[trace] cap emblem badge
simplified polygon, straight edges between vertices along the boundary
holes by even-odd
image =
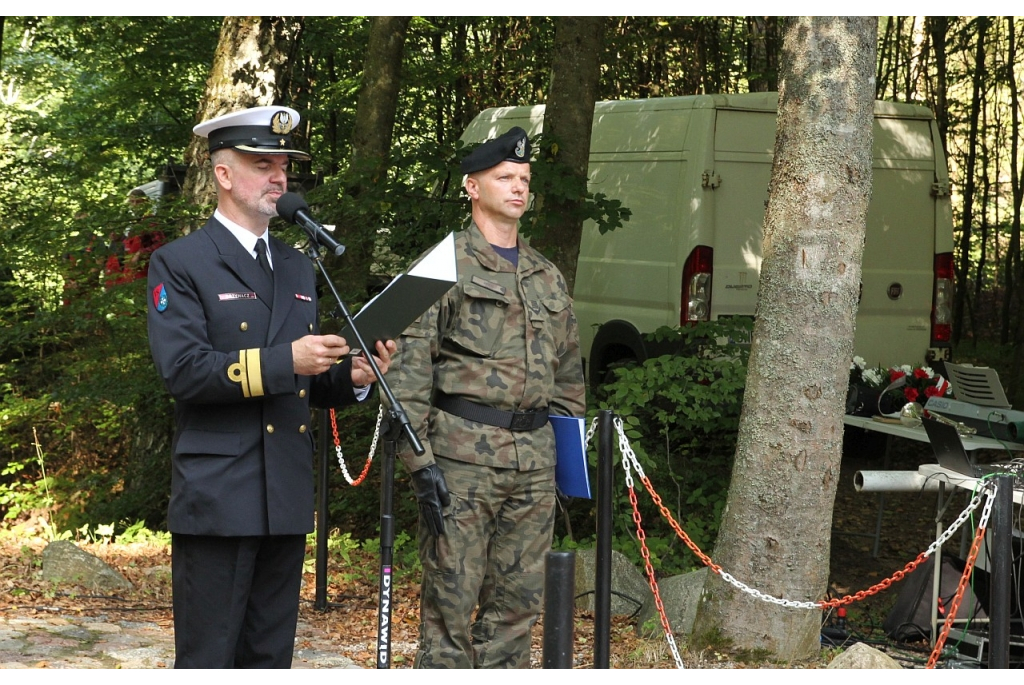
[[[291,118],[289,113],[283,109],[274,114],[271,120],[271,131],[275,134],[281,135],[289,133],[291,129]]]

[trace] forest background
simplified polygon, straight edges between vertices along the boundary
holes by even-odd
[[[354,311],[387,276],[463,221],[467,207],[458,189],[459,134],[486,107],[550,102],[552,81],[558,74],[556,28],[572,18],[356,17],[267,18],[171,17],[0,17],[0,412],[0,516],[12,522],[43,518],[52,533],[126,530],[140,523],[161,531],[169,488],[173,406],[153,368],[146,339],[145,282],[131,257],[145,254],[145,236],[170,240],[206,220],[211,199],[192,129],[224,85],[241,106],[270,99],[302,112],[301,142],[314,154],[312,163],[295,165],[294,177],[324,223],[336,224],[347,255],[327,265]],[[880,17],[878,34],[877,99],[924,104],[936,113],[949,163],[955,223],[954,359],[996,366],[1017,407],[1024,405],[1020,345],[1022,339],[1020,233],[1021,188],[1018,17]],[[781,37],[776,17],[629,17],[602,19],[592,60],[598,100],[775,90]],[[374,537],[379,511],[373,471],[365,487],[350,491],[335,468],[331,468],[331,525],[360,539]],[[672,476],[674,507],[691,536],[704,545],[712,544],[724,495]],[[719,439],[698,476],[726,485],[742,391],[741,378],[729,398],[729,418],[712,426]],[[354,475],[369,445],[376,407],[361,407],[338,415],[339,439]],[[538,192],[555,205],[577,192],[551,140],[534,168]],[[637,427],[650,418],[686,431],[678,399],[645,409],[627,383],[609,396]],[[629,216],[605,199],[590,197],[577,213],[615,225]],[[524,219],[524,231],[558,260],[554,231],[533,212]],[[589,509],[563,516],[563,544],[580,544]],[[410,530],[416,509],[399,481],[399,529]],[[639,450],[654,466],[670,437],[664,429]],[[295,228],[274,228],[299,243]],[[226,75],[216,70],[227,62],[238,67]],[[374,77],[394,87],[372,90]],[[317,432],[333,441],[326,425]]]

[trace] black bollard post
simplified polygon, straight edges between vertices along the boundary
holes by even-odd
[[[996,476],[997,492],[991,515],[991,531],[992,555],[990,609],[989,644],[989,654],[988,665],[990,669],[1009,669],[1010,649],[1011,580],[1013,577],[1012,560],[1013,514],[1013,493],[1014,477],[1010,475]]]
[[[613,464],[612,455],[613,433],[613,411],[603,409],[599,414],[598,434],[597,513],[597,536],[595,558],[595,623],[594,668],[608,669],[610,661],[611,576],[612,546],[612,498]]]
[[[314,608],[319,611],[326,611],[328,607],[327,595],[328,541],[329,528],[328,523],[328,460],[329,410],[324,409],[320,411],[319,431],[319,439],[317,491],[316,549],[315,566],[315,595]]]
[[[545,571],[543,646],[542,668],[547,669],[571,669],[573,665],[574,613],[575,562],[575,552],[563,552],[549,551],[546,556]]]

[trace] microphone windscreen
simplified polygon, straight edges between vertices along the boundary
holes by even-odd
[[[302,197],[295,193],[287,192],[277,199],[276,207],[278,215],[291,223],[296,223],[296,215],[299,211],[304,210],[308,212],[309,208],[307,203]]]

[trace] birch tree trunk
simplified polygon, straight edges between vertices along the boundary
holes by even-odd
[[[287,17],[229,17],[224,19],[206,90],[198,109],[196,123],[239,109],[277,104],[282,92],[282,86],[292,62],[292,54],[302,30],[302,19]],[[184,157],[187,168],[183,191],[184,196],[199,205],[211,205],[215,202],[216,190],[208,158],[207,142],[203,139],[193,136]]]
[[[875,17],[802,17],[788,20],[783,30],[778,124],[763,241],[763,260],[755,326],[734,469],[727,504],[713,558],[723,569],[750,586],[775,597],[814,602],[825,594],[828,576],[832,511],[840,467],[845,397],[852,354],[866,220],[872,177],[872,137],[877,21]],[[736,649],[765,650],[786,661],[812,658],[819,649],[820,611],[779,607],[750,597],[710,573],[690,644],[697,646],[724,638]]]

